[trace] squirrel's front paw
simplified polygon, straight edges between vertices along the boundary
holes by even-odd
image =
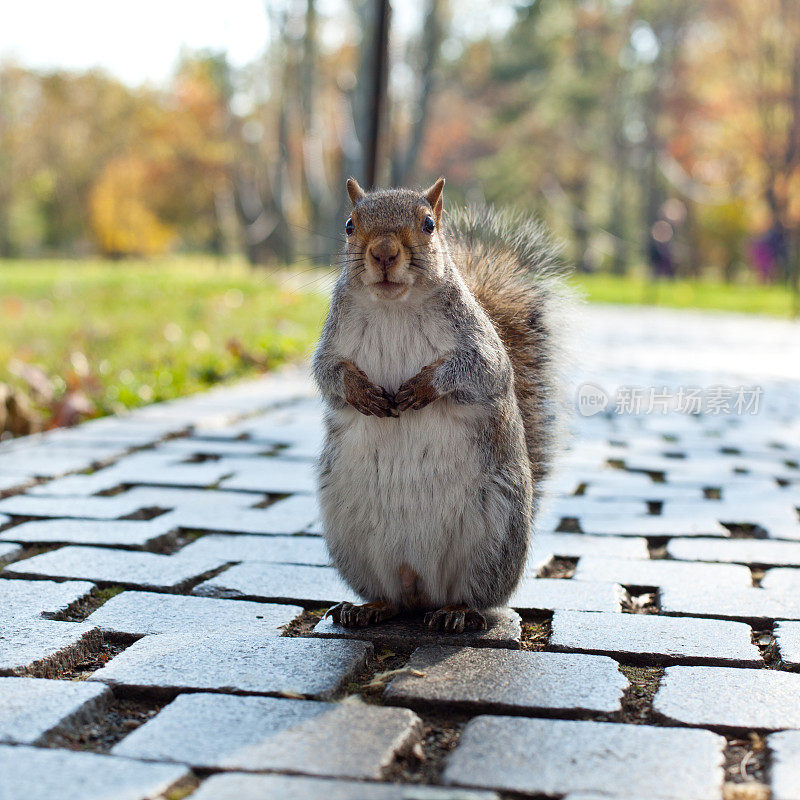
[[[362,414],[382,417],[397,416],[394,399],[385,389],[372,383],[366,374],[351,362],[345,362],[344,380],[345,400]]]
[[[400,387],[394,398],[396,406],[398,412],[409,410],[417,410],[426,406],[441,396],[439,392],[432,384],[434,370],[438,366],[438,362],[422,368],[417,374],[403,383]]]

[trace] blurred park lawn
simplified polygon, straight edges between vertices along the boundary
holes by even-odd
[[[223,381],[255,374],[309,356],[324,319],[332,273],[298,268],[288,272],[253,271],[242,262],[218,262],[211,258],[194,256],[137,261],[7,261],[0,263],[0,311],[3,320],[0,338],[0,381],[25,387],[19,368],[25,364],[41,368],[59,394],[69,388],[84,392],[102,415],[195,392]],[[654,285],[636,278],[605,275],[575,275],[571,280],[592,302],[653,303],[669,306],[756,312],[788,317],[792,299],[784,288],[773,286],[743,286],[679,281]]]
[[[103,414],[196,392],[220,382],[257,373],[309,355],[325,317],[329,276],[316,272],[275,273],[251,270],[242,263],[220,264],[209,257],[176,257],[146,261],[0,261],[0,312],[3,322],[0,337],[0,382],[26,387],[19,375],[20,363],[40,366],[59,394],[69,387],[83,391]]]

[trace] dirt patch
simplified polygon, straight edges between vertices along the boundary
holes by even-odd
[[[43,613],[43,617],[58,621],[82,622],[92,613],[113,597],[124,591],[124,587],[117,585],[111,585],[105,588],[94,588],[89,594],[73,603],[63,610],[54,614]]]
[[[622,613],[649,614],[658,614],[660,610],[660,603],[658,590],[654,587],[624,587],[625,593],[621,599]]]
[[[764,735],[752,732],[744,737],[729,737],[724,752],[725,783],[723,791],[723,800],[768,800],[769,796],[768,782],[769,754]]]
[[[521,646],[521,650],[536,651],[541,651],[545,650],[549,642],[551,634],[552,617],[552,613],[542,613],[540,614],[527,614],[521,624],[522,629]]]
[[[165,792],[157,797],[156,800],[182,800],[195,792],[200,784],[200,779],[191,773],[174,784]]]
[[[446,757],[454,750],[459,741],[464,727],[469,719],[468,715],[423,713],[419,714],[423,723],[422,739],[410,752],[398,758],[385,774],[385,779],[395,782],[418,784],[439,784]]]
[[[722,526],[727,528],[731,535],[731,538],[738,539],[766,539],[768,534],[766,530],[760,526],[752,523],[743,523],[721,522]]]
[[[625,690],[622,700],[622,708],[618,716],[618,721],[633,724],[653,724],[653,700],[665,670],[660,667],[653,667],[620,665],[619,669],[630,682],[629,688]]]
[[[270,493],[261,501],[250,507],[252,509],[262,509],[267,508],[280,500],[290,497],[291,495],[283,493]]]
[[[116,635],[112,636],[104,635],[98,647],[85,655],[68,669],[64,669],[57,677],[68,680],[84,680],[92,674],[103,667],[114,657],[129,647],[141,637]]]
[[[119,518],[123,520],[142,521],[148,521],[156,518],[170,511],[169,509],[154,506],[139,509],[125,516]]]
[[[548,578],[567,579],[572,578],[577,567],[578,562],[578,558],[553,557],[537,571],[536,578]]]
[[[328,609],[327,605],[326,607],[318,608],[305,609],[300,616],[283,626],[283,631],[282,636],[291,637],[310,636],[314,628],[324,616]]]
[[[410,655],[414,647],[400,648],[377,647],[375,653],[356,677],[343,688],[341,697],[358,696],[365,702],[372,704],[382,704],[383,691],[393,678],[405,670]]]
[[[158,701],[122,698],[115,697],[100,718],[89,721],[73,730],[64,733],[58,732],[51,734],[44,742],[45,746],[103,753],[108,753],[114,745],[121,741],[124,737],[157,714],[166,703]]]
[[[751,642],[757,646],[766,666],[772,669],[781,669],[783,664],[772,628],[772,627],[751,631]]]
[[[647,537],[647,546],[650,559],[663,559],[667,558],[667,546],[669,541],[669,537]]]
[[[562,533],[582,533],[580,525],[579,519],[575,517],[564,517],[560,519],[558,526],[555,528],[555,532]]]

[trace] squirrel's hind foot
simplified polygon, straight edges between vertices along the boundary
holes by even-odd
[[[487,630],[487,623],[485,617],[480,612],[465,605],[449,605],[425,615],[425,623],[429,629],[455,633],[461,633],[465,631]]]
[[[378,601],[359,605],[346,602],[342,602],[332,607],[326,612],[325,617],[331,616],[334,622],[344,627],[359,628],[377,624],[398,615],[399,609],[396,605],[383,601]]]

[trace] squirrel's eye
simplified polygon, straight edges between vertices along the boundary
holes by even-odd
[[[345,230],[348,237],[354,233],[354,224],[352,218],[348,218],[345,224]]]
[[[435,229],[435,222],[432,216],[428,215],[423,222],[422,227],[423,231],[431,235]]]

